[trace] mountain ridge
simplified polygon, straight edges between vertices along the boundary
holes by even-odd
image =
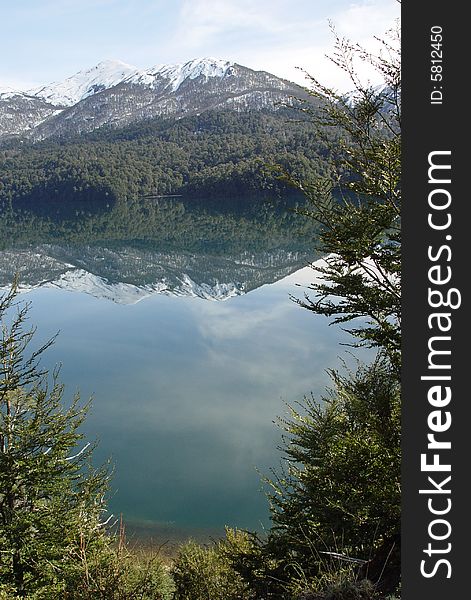
[[[219,257],[205,253],[167,252],[156,250],[143,251],[124,243],[118,248],[98,246],[59,244],[40,244],[34,246],[0,251],[0,292],[6,291],[17,267],[21,264],[21,281],[18,290],[23,293],[40,288],[51,288],[86,293],[94,297],[113,301],[118,304],[134,304],[145,298],[158,294],[177,297],[195,297],[211,301],[224,301],[236,296],[243,295],[268,283],[272,283],[293,273],[310,262],[310,254],[302,252],[292,252],[281,249],[258,253],[229,254]]]
[[[162,64],[146,69],[140,69],[117,60],[105,60],[88,69],[82,70],[64,80],[25,91],[18,91],[10,89],[0,90],[0,138],[23,137],[36,141],[52,137],[65,137],[91,131],[104,126],[121,127],[154,117],[178,118],[211,110],[232,110],[237,112],[266,109],[275,111],[280,105],[293,105],[293,98],[305,96],[305,91],[302,87],[264,71],[256,71],[228,60],[209,57],[204,57],[177,64]]]
[[[90,68],[85,70],[81,70],[64,80],[40,86],[26,91],[29,95],[44,99],[46,101],[56,106],[71,106],[88,96],[113,86],[119,83],[124,79],[137,70],[137,68],[117,60],[105,60]]]

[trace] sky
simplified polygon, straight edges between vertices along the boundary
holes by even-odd
[[[333,24],[337,32],[370,49],[375,48],[374,36],[382,36],[400,16],[400,4],[395,0],[360,0],[353,2],[346,0],[19,0],[0,0],[0,89],[6,87],[24,90],[55,81],[60,81],[103,60],[120,60],[141,69],[164,63],[174,64],[205,56],[230,60],[257,70],[264,70],[301,84],[307,84],[304,72],[310,73],[327,85],[346,91],[349,83],[324,55],[333,51],[333,36],[329,23]],[[374,74],[364,71],[364,77],[375,84]]]

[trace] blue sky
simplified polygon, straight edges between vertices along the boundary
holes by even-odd
[[[303,83],[305,79],[298,67],[314,74],[323,81],[340,89],[348,87],[347,83],[324,57],[332,48],[332,34],[329,27],[330,19],[339,33],[368,46],[373,44],[373,35],[382,35],[400,15],[400,6],[396,0],[273,0],[21,0],[0,0],[0,85],[23,89],[63,79],[82,69],[90,67],[104,59],[118,59],[142,69],[158,64],[183,62],[196,57],[210,56],[232,60],[252,68],[266,70],[280,76]]]

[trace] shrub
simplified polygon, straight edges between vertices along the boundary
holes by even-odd
[[[122,543],[115,549],[108,547],[99,549],[94,553],[83,549],[76,558],[73,566],[66,575],[64,588],[61,597],[65,600],[101,599],[106,600],[170,600],[173,596],[174,586],[170,575],[157,554],[131,551]]]
[[[209,547],[202,546],[192,541],[182,546],[173,568],[173,575],[175,583],[177,600],[247,600],[254,597],[241,576],[233,567],[227,545],[225,541],[220,541]]]
[[[376,557],[378,576],[386,564],[388,569],[398,562],[398,542],[400,518],[400,397],[398,384],[385,361],[378,360],[371,365],[359,368],[357,372],[342,376],[332,372],[335,387],[321,404],[307,398],[298,410],[292,410],[291,419],[282,422],[285,432],[283,447],[285,469],[272,483],[274,492],[271,497],[274,526],[271,535],[280,547],[286,547],[288,551],[287,562],[300,565],[305,572],[314,575],[324,568],[320,555],[323,551],[336,552],[339,548],[350,556],[367,561],[369,569],[364,576],[372,577],[373,566],[370,559]]]

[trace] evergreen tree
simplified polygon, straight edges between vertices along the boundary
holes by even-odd
[[[302,570],[306,578],[319,576],[331,562],[330,557],[337,553],[366,563],[363,575],[374,581],[387,573],[393,582],[393,588],[398,584],[400,527],[400,387],[388,363],[378,359],[373,365],[359,367],[356,372],[343,375],[332,371],[334,387],[320,402],[311,397],[305,399],[298,408],[292,407],[290,418],[281,422],[285,431],[284,458],[285,471],[271,482],[274,492],[271,496],[273,527],[270,545],[274,548],[284,547],[285,555],[283,561],[289,571],[295,565]],[[368,567],[367,560],[381,555],[381,564]]]
[[[379,351],[373,363],[345,376],[331,371],[334,385],[331,395],[318,401],[306,398],[283,424],[285,433],[283,448],[285,470],[273,480],[272,513],[274,525],[265,551],[281,560],[281,571],[288,580],[298,580],[320,593],[327,578],[335,571],[340,576],[348,569],[351,578],[366,577],[375,583],[377,592],[397,587],[400,570],[400,287],[400,201],[400,141],[401,137],[399,28],[389,33],[378,56],[373,56],[348,40],[337,37],[333,62],[350,76],[354,91],[349,95],[340,95],[312,78],[313,93],[322,103],[322,112],[315,117],[319,132],[332,147],[331,155],[336,157],[336,186],[329,180],[318,178],[310,182],[293,181],[309,198],[312,207],[302,212],[320,223],[319,250],[326,254],[325,266],[316,269],[321,280],[312,284],[304,299],[295,301],[309,310],[332,318],[335,324],[356,323],[349,331],[355,338],[353,345],[375,347]],[[362,84],[357,75],[356,64],[358,59],[367,61],[381,73],[385,84],[377,88]],[[360,563],[364,564],[360,570],[350,568]]]
[[[63,402],[63,388],[55,373],[48,379],[48,373],[40,368],[39,358],[54,340],[48,342],[36,351],[29,351],[35,329],[27,329],[28,304],[17,302],[15,285],[10,292],[0,298],[1,339],[0,348],[0,589],[10,590],[12,597],[28,597],[40,588],[49,590],[51,598],[60,597],[66,573],[72,563],[81,563],[80,554],[91,552],[106,540],[101,522],[104,518],[104,497],[108,483],[108,475],[105,469],[95,470],[90,465],[92,446],[85,443],[79,429],[86,415],[87,407],[80,407],[78,395],[67,409]]]
[[[333,323],[342,324],[364,318],[350,330],[356,340],[355,344],[375,347],[387,355],[398,377],[400,368],[401,254],[400,210],[401,204],[401,95],[399,27],[382,40],[382,51],[375,56],[348,40],[337,37],[332,61],[350,77],[353,91],[347,95],[342,95],[311,78],[312,94],[321,101],[321,113],[316,115],[318,133],[331,147],[331,156],[335,157],[335,182],[317,177],[309,182],[293,181],[305,193],[312,206],[302,212],[320,223],[319,249],[326,254],[326,266],[316,269],[322,280],[309,286],[315,294],[306,293],[304,300],[296,299],[302,306],[318,314],[334,317]],[[358,76],[356,67],[359,60],[368,62],[382,76],[382,86],[364,85]]]

